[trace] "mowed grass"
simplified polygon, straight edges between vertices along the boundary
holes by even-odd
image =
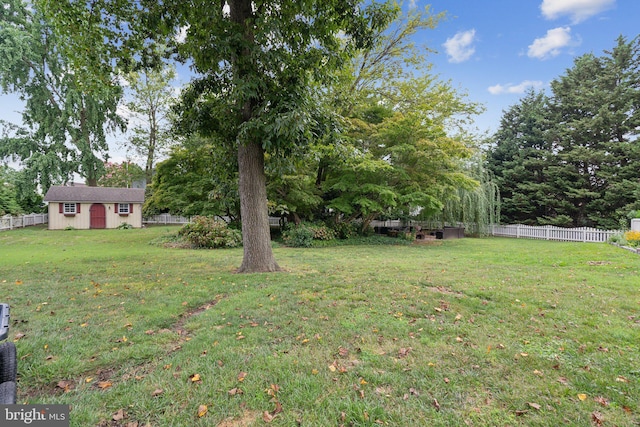
[[[310,249],[274,248],[276,257],[286,272],[244,275],[233,274],[241,262],[242,250],[191,250],[162,248],[148,243],[178,230],[169,226],[136,230],[50,231],[37,227],[0,233],[0,300],[12,304],[11,340],[15,340],[19,355],[19,403],[71,404],[71,426],[249,426],[253,425],[294,426],[519,426],[639,426],[640,418],[640,256],[608,245],[508,239],[465,239],[410,246],[344,246]]]

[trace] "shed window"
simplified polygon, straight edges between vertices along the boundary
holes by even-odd
[[[75,214],[77,213],[76,205],[77,207],[76,203],[64,203],[63,210],[64,215]]]
[[[131,211],[130,204],[126,203],[119,203],[118,206],[118,213],[122,215],[131,213]]]

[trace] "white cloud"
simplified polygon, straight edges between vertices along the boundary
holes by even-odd
[[[525,80],[518,84],[509,84],[503,85],[499,84],[489,87],[488,90],[492,95],[509,94],[521,94],[525,93],[528,88],[539,89],[544,85],[542,81],[537,81]]]
[[[475,40],[475,28],[464,32],[459,32],[452,37],[447,39],[443,45],[449,58],[449,62],[458,63],[468,60],[475,52],[475,48],[473,44]]]
[[[550,19],[555,19],[561,16],[569,16],[574,24],[585,20],[590,17],[610,8],[615,5],[615,0],[543,0],[540,8],[545,18]]]
[[[527,55],[532,58],[545,59],[556,56],[560,53],[561,49],[571,44],[572,40],[570,33],[572,29],[569,27],[559,27],[547,31],[546,35],[544,37],[535,39],[533,43],[528,46],[528,51]]]

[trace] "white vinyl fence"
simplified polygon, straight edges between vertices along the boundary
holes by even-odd
[[[177,215],[173,215],[165,213],[166,214],[161,214],[148,217],[143,217],[143,223],[148,224],[165,224],[163,225],[172,224],[185,224],[191,222],[191,217],[186,217]]]
[[[28,215],[15,216],[7,215],[0,217],[0,231],[9,230],[17,228],[21,228],[31,226],[48,223],[48,214],[37,214],[33,213]]]
[[[522,238],[582,242],[605,242],[613,235],[621,233],[620,231],[610,230],[601,230],[593,228],[584,227],[580,228],[564,228],[552,226],[537,226],[515,225],[492,225],[490,232],[493,236]]]
[[[174,224],[186,224],[191,222],[191,217],[187,217],[165,213],[166,214],[162,214],[143,218],[143,223],[148,224],[161,224],[165,225]],[[280,226],[280,217],[269,217],[270,228],[271,227],[275,228]],[[215,217],[228,222],[230,218],[224,217]]]
[[[607,242],[610,236],[622,233],[621,231],[613,230],[603,230],[585,227],[579,228],[565,228],[553,226],[502,225],[490,225],[481,234],[502,237],[522,238],[548,240],[563,241],[588,242]],[[441,223],[412,221],[404,222],[400,220],[388,220],[386,221],[372,221],[371,225],[376,227],[403,228],[410,226],[419,226],[427,230],[434,229],[440,229],[445,226],[464,227],[466,232],[474,234],[478,232],[476,224],[452,223]]]

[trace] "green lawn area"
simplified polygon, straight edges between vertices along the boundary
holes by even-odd
[[[275,256],[285,273],[234,275],[243,251],[166,249],[149,242],[178,229],[157,226],[140,230],[50,231],[36,227],[0,233],[0,299],[12,306],[11,338],[19,349],[19,403],[71,404],[71,426],[263,426],[363,426],[370,425],[407,426],[639,426],[640,418],[640,257],[610,245],[488,238],[441,241],[436,244],[401,246],[345,246],[304,249],[275,247]]]

